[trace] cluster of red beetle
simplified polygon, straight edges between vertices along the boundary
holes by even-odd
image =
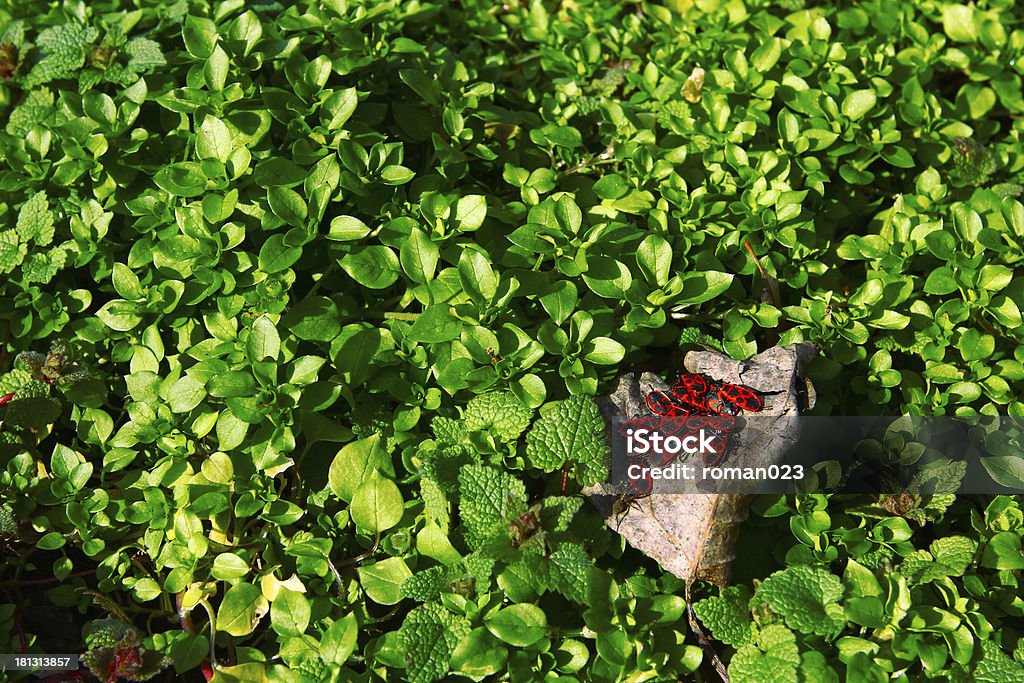
[[[634,418],[623,423],[619,431],[624,435],[628,429],[657,431],[665,438],[673,436],[683,439],[689,436],[699,437],[701,429],[709,435],[713,453],[704,453],[702,458],[705,465],[711,467],[719,465],[735,443],[735,434],[742,426],[739,415],[743,412],[757,412],[763,409],[763,400],[760,394],[746,386],[720,382],[699,373],[684,373],[668,391],[652,390],[645,399],[652,414]],[[634,456],[628,464],[633,464],[633,460],[645,467],[663,467],[677,457],[677,453],[661,453],[661,462]],[[638,494],[649,494],[654,483],[649,476],[641,479],[630,479],[632,486]]]

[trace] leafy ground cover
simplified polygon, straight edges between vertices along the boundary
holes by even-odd
[[[811,340],[821,351],[811,370],[821,414],[1021,414],[1024,207],[1021,203],[1023,15],[1014,2],[782,3],[730,0],[492,2],[155,0],[48,3],[26,0],[0,8],[0,215],[0,332],[5,340],[0,379],[0,652],[81,652],[103,680],[213,675],[217,681],[686,680],[716,676],[689,620],[681,582],[622,545],[577,492],[604,477],[602,423],[591,397],[629,366],[678,371],[684,350],[707,345],[742,359],[772,345]],[[699,590],[693,608],[735,681],[1024,680],[1020,577],[1024,518],[1019,499],[901,495],[862,500],[816,495],[760,500],[741,540],[734,588]]]

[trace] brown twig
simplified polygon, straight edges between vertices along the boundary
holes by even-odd
[[[781,295],[777,280],[769,275],[761,265],[751,245],[748,240],[744,240],[744,244],[751,256],[767,288],[771,299],[771,303],[777,307],[781,307]]]

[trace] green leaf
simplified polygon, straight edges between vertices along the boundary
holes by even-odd
[[[289,225],[300,228],[305,226],[308,213],[308,207],[306,202],[298,192],[285,187],[270,187],[267,191],[268,202],[274,214]]]
[[[982,360],[989,358],[993,353],[995,349],[995,340],[993,336],[988,334],[984,334],[977,330],[972,328],[965,331],[962,335],[957,345],[965,361]]]
[[[190,16],[185,18],[182,30],[182,35],[186,49],[190,55],[197,59],[204,60],[210,57],[217,43],[217,31],[214,22],[205,18]]]
[[[843,100],[841,110],[844,116],[854,121],[861,119],[864,116],[874,107],[877,101],[877,97],[874,91],[866,89],[852,92],[847,95]]]
[[[296,263],[302,257],[302,248],[298,246],[288,246],[285,235],[276,232],[268,238],[260,248],[258,260],[259,268],[266,273],[271,274],[286,270]]]
[[[545,310],[556,324],[560,325],[572,315],[576,308],[579,299],[576,287],[570,280],[561,280],[553,286],[552,290],[540,297],[541,304]]]
[[[459,641],[451,657],[451,670],[476,680],[499,673],[506,665],[509,655],[508,648],[499,641],[484,628],[476,628]]]
[[[376,433],[344,446],[337,454],[330,465],[328,476],[329,486],[337,497],[347,502],[352,500],[357,489],[379,470],[384,472],[390,476],[394,476],[394,469],[389,455],[382,445],[382,437]]]
[[[1008,455],[1004,456],[986,456],[981,458],[981,462],[985,469],[996,483],[1014,489],[1024,489],[1024,458],[1016,455]]]
[[[480,465],[466,465],[459,474],[459,488],[460,494],[459,513],[465,527],[466,543],[474,548],[482,547],[488,540],[508,536],[507,520],[514,519],[525,510],[526,495],[523,483],[511,475],[492,467]]]
[[[426,283],[433,279],[439,258],[439,249],[420,228],[414,228],[407,238],[402,244],[399,255],[400,262],[404,271],[411,281],[420,284]]]
[[[204,119],[199,129],[196,144],[197,153],[200,159],[215,159],[223,163],[227,162],[232,149],[232,138],[229,130],[222,120],[208,114]]]
[[[1021,545],[1021,538],[1017,533],[1005,531],[996,534],[989,540],[984,549],[981,562],[982,566],[988,567],[1000,570],[1015,570],[1024,569],[1024,552]]]
[[[529,647],[544,637],[547,627],[547,620],[543,611],[535,605],[529,604],[516,604],[505,608],[484,620],[485,626],[492,634],[504,642],[517,647]]]
[[[116,263],[113,265],[112,280],[115,290],[124,298],[130,300],[137,300],[144,298],[144,292],[137,276],[125,265],[121,263]]]
[[[490,302],[497,292],[498,280],[486,258],[480,253],[474,250],[465,250],[461,255],[458,266],[459,277],[463,286],[474,299],[481,302]]]
[[[346,88],[341,90],[334,91],[323,103],[320,116],[323,123],[330,132],[339,129],[350,119],[358,104],[358,97],[356,88]]]
[[[602,177],[594,184],[593,189],[597,196],[602,199],[611,200],[617,199],[625,195],[630,189],[629,184],[619,174],[610,174]]]
[[[734,647],[739,647],[753,641],[754,631],[749,606],[751,595],[749,589],[744,586],[733,586],[724,589],[720,595],[701,600],[693,604],[694,612],[703,624],[710,629],[715,638]]]
[[[174,196],[183,197],[192,197],[201,195],[205,192],[206,184],[206,176],[199,162],[182,162],[167,166],[158,171],[153,179],[157,186]]]
[[[49,207],[45,190],[36,193],[25,202],[19,211],[15,230],[22,241],[34,241],[42,247],[52,242],[54,234],[54,219]]]
[[[330,229],[326,239],[338,241],[353,241],[360,240],[371,232],[371,229],[360,220],[351,216],[338,216],[331,220]]]
[[[253,632],[267,608],[267,603],[258,587],[245,582],[241,582],[230,587],[225,594],[217,611],[216,625],[218,630],[237,637],[245,636]]]
[[[408,667],[403,678],[410,683],[431,683],[444,677],[449,671],[451,658],[459,641],[469,633],[470,627],[465,617],[457,616],[435,603],[428,603],[412,610],[406,617],[399,631],[399,642],[404,653],[404,660]]]
[[[22,263],[27,253],[27,248],[24,242],[21,241],[15,230],[8,230],[0,232],[0,272],[5,273],[9,272]],[[99,310],[103,311],[114,302],[110,302]],[[114,329],[119,329],[113,325],[108,325]],[[96,315],[100,316],[99,311]]]
[[[952,270],[948,267],[943,266],[931,271],[928,276],[924,285],[924,291],[929,294],[944,295],[956,291],[958,287],[954,276]]]
[[[270,188],[289,188],[302,184],[309,175],[309,171],[288,159],[277,157],[260,162],[256,167],[253,174],[253,180],[259,185],[268,189],[268,198]]]
[[[392,557],[377,563],[359,567],[357,571],[360,583],[369,598],[378,604],[389,605],[396,604],[401,600],[400,587],[413,575],[404,560],[397,557]]]
[[[839,579],[823,569],[806,566],[791,566],[766,578],[758,588],[757,596],[765,601],[771,609],[785,618],[787,625],[801,632],[833,638],[841,631],[846,622],[842,609],[838,604],[843,595],[843,586]]]
[[[802,663],[794,632],[779,624],[773,624],[766,627],[758,633],[756,644],[750,643],[740,647],[729,663],[728,673],[731,681],[737,683],[761,683],[765,681],[772,681],[780,683],[796,683],[800,680],[797,675],[797,667]]]
[[[334,302],[330,298],[319,296],[312,296],[301,300],[289,310],[282,321],[282,326],[298,338],[309,341],[320,341],[327,342],[332,340],[341,332],[340,315]]]
[[[942,17],[943,31],[955,42],[974,42],[977,38],[977,31],[974,19],[974,9],[965,5],[955,4],[944,4],[942,8]]]
[[[249,574],[250,570],[248,563],[236,554],[232,553],[220,553],[214,560],[211,570],[211,574],[215,579],[230,581],[244,577]]]
[[[269,358],[276,361],[280,352],[280,337],[274,323],[266,316],[261,316],[254,321],[250,331],[247,343],[247,354],[250,360],[255,362]]]
[[[186,375],[178,380],[170,387],[167,398],[169,406],[174,413],[188,413],[200,404],[207,394],[205,386],[193,377]]]
[[[584,357],[588,362],[600,365],[613,365],[618,363],[625,357],[625,348],[619,343],[607,337],[596,337],[587,341],[584,347]]]
[[[455,218],[457,229],[464,231],[475,231],[481,227],[487,215],[487,205],[485,197],[481,195],[468,195],[459,198],[456,204]]]
[[[282,588],[272,602],[270,609],[272,627],[276,633],[286,636],[301,636],[306,630],[309,624],[311,616],[311,609],[310,602],[304,594],[286,588]]]
[[[415,175],[412,170],[400,165],[391,165],[384,168],[381,172],[381,179],[385,184],[395,186],[405,184],[411,181]]]
[[[585,396],[573,396],[566,400],[558,402],[535,423],[527,435],[527,458],[532,465],[549,472],[559,469],[569,462],[574,463],[584,485],[592,485],[607,478],[607,472],[604,460],[608,449],[604,439],[605,423],[594,401]]]
[[[733,279],[733,274],[716,271],[705,271],[707,272],[689,273],[683,274],[681,278],[683,286],[677,302],[681,304],[696,304],[708,301],[718,296],[724,292],[731,286]]]
[[[592,292],[601,297],[612,299],[623,299],[632,284],[632,275],[627,267],[618,260],[606,257],[594,257],[589,260],[589,267],[583,275],[583,279]]]
[[[392,249],[382,246],[369,246],[357,249],[343,257],[340,262],[341,267],[358,283],[370,289],[385,289],[396,282],[401,271],[399,260]]]
[[[451,314],[449,304],[438,304],[427,308],[419,315],[406,336],[409,340],[430,343],[435,343],[448,341],[458,338],[463,327],[463,323]]]
[[[672,248],[665,239],[657,235],[648,235],[638,247],[636,256],[637,262],[647,281],[661,288],[666,284],[671,275],[672,255]]]
[[[357,645],[358,629],[358,623],[354,611],[334,621],[321,637],[319,645],[320,657],[327,662],[332,662],[340,666],[346,662],[355,650]]]
[[[394,482],[381,476],[376,471],[354,491],[350,508],[350,515],[358,528],[369,533],[377,533],[394,527],[402,519],[404,502],[400,491]]]
[[[980,270],[978,280],[978,284],[983,288],[990,291],[998,291],[1006,287],[1011,283],[1013,276],[1013,271],[1009,268],[1005,266],[992,264],[984,265]]]
[[[533,412],[521,403],[511,392],[489,392],[475,397],[467,404],[464,418],[465,430],[470,431],[490,430],[506,442],[514,442],[529,425]]]
[[[207,389],[210,395],[219,398],[226,398],[246,396],[253,396],[256,392],[256,382],[250,373],[243,371],[231,371],[229,372],[215,375],[208,380]]]

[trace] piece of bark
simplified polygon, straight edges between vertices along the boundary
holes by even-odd
[[[633,503],[633,509],[623,516],[613,512],[617,496],[601,484],[585,491],[610,526],[623,536],[629,544],[659,562],[663,568],[688,582],[701,577],[723,585],[727,583],[729,567],[735,556],[734,547],[741,523],[746,519],[750,495],[743,494],[681,494],[659,493],[656,480],[654,493]],[[807,396],[813,396],[801,374],[802,367],[817,353],[813,345],[806,343],[768,349],[747,361],[738,361],[713,352],[689,352],[683,361],[687,371],[703,373],[716,380],[749,386],[764,395],[764,409],[758,413],[754,432],[744,437],[756,441],[758,455],[768,461],[780,458],[797,437],[795,420],[778,419],[797,415],[804,409]],[[625,420],[650,413],[644,397],[651,391],[669,389],[660,377],[646,372],[637,377],[633,374],[621,376],[611,395],[597,399],[606,420]]]

